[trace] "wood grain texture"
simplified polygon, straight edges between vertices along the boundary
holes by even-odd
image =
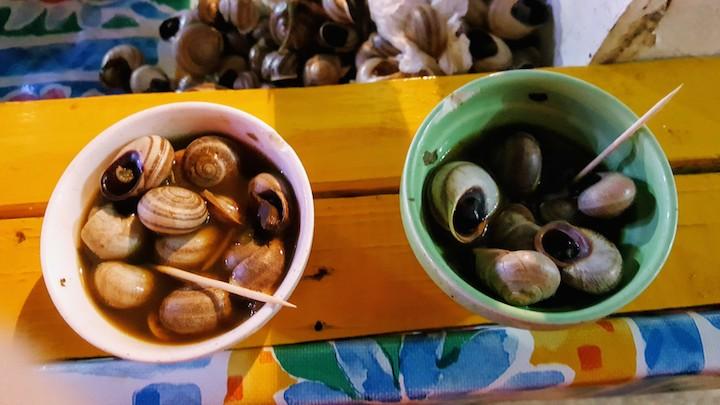
[[[415,330],[463,326],[487,322],[481,318],[466,311],[448,298],[426,275],[415,259],[406,241],[399,214],[398,195],[373,196],[316,200],[316,230],[313,250],[305,275],[290,300],[299,306],[297,310],[283,310],[261,331],[237,347],[279,344]],[[676,176],[681,207],[678,232],[674,250],[661,274],[642,295],[622,311],[640,311],[708,305],[720,302],[720,259],[715,253],[716,241],[720,239],[720,214],[712,202],[720,200],[720,174]],[[103,354],[85,342],[68,327],[52,305],[42,280],[39,259],[39,235],[42,218],[0,220],[0,254],[5,264],[0,267],[0,290],[3,294],[0,317],[7,326],[2,337],[31,342],[41,359],[97,356]]]
[[[384,190],[397,186],[408,145],[426,114],[445,96],[460,86],[483,75],[463,75],[457,76],[312,88],[125,95],[88,98],[0,104],[0,117],[3,122],[0,147],[3,152],[3,168],[0,172],[0,205],[47,201],[56,181],[75,154],[91,139],[111,124],[130,114],[152,106],[179,101],[209,101],[239,108],[257,116],[275,128],[297,151],[305,166],[315,190],[331,195],[334,190],[343,190],[347,194],[357,193],[354,188]],[[605,66],[553,69],[594,83],[616,96],[638,113],[642,113],[671,89],[684,81],[685,87],[669,106],[651,121],[650,125],[672,163],[686,168],[701,160],[703,167],[715,167],[720,160],[720,137],[714,136],[720,128],[720,116],[716,111],[720,96],[716,83],[720,83],[720,58],[684,59]]]

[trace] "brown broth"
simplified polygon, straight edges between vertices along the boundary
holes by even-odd
[[[114,325],[128,334],[144,340],[166,344],[181,344],[198,341],[219,335],[234,328],[254,314],[262,307],[263,303],[249,300],[230,294],[233,309],[231,319],[224,322],[216,329],[206,334],[189,336],[169,333],[172,339],[168,341],[159,339],[152,334],[147,325],[147,318],[150,312],[157,311],[163,299],[172,291],[188,284],[163,274],[155,272],[156,280],[155,290],[149,302],[142,306],[130,309],[115,309],[102,303],[93,283],[93,275],[95,267],[103,261],[97,257],[80,241],[79,255],[82,263],[82,279],[100,313]],[[250,179],[261,172],[267,172],[285,180],[284,174],[276,167],[259,151],[246,144],[230,139],[233,146],[239,157],[240,165],[240,183],[237,178],[232,179],[233,184],[227,181],[208,189],[213,193],[226,195],[234,199],[243,207],[248,207],[247,185]],[[287,198],[290,205],[291,216],[289,225],[283,232],[282,239],[284,244],[285,262],[285,275],[290,265],[295,252],[299,230],[299,210],[294,192],[286,180],[288,194]],[[153,247],[155,234],[148,231],[151,236],[143,250],[125,262],[136,265],[145,266],[155,264]],[[207,273],[217,275],[219,279],[226,281],[230,275],[222,267],[222,257]],[[183,149],[193,140],[205,134],[199,134],[182,138],[171,143],[176,151]],[[96,199],[87,209],[83,223],[86,222],[92,207],[106,203],[99,191]],[[224,235],[233,227],[211,218],[207,223],[217,225]],[[246,223],[257,224],[255,216],[246,211]],[[190,184],[182,185],[200,194],[203,189]],[[262,233],[255,231],[258,236]]]
[[[534,136],[539,143],[543,159],[543,163],[540,183],[536,191],[527,198],[515,198],[500,188],[504,198],[500,204],[520,203],[528,207],[540,222],[538,208],[544,197],[558,192],[563,189],[582,168],[596,156],[591,151],[577,144],[568,138],[549,129],[530,125],[519,124],[504,126],[485,131],[450,150],[436,167],[440,167],[445,163],[462,160],[478,164],[494,176],[491,160],[500,143],[508,136],[522,130]],[[429,185],[434,173],[430,173],[426,181],[423,201],[424,211],[424,222],[432,238],[440,247],[444,258],[453,269],[471,285],[488,295],[500,298],[481,283],[474,274],[475,265],[472,247],[492,247],[480,243],[469,247],[459,243],[443,228],[437,222],[430,212]],[[562,311],[591,305],[603,300],[614,291],[601,295],[592,295],[575,290],[562,284],[553,297],[528,307],[542,311]],[[607,220],[599,220],[579,214],[575,225],[595,230],[617,245],[620,241],[620,234],[624,225],[633,221],[633,210],[629,210],[618,218]],[[594,172],[608,170],[601,164]]]

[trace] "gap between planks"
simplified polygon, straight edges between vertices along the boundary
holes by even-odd
[[[399,193],[400,177],[382,178],[353,181],[313,183],[313,199],[350,198],[377,195],[390,195]],[[694,175],[714,173],[720,172],[720,157],[710,159],[690,159],[671,162],[672,171],[676,175]],[[33,202],[27,203],[0,205],[0,219],[32,218],[44,216],[47,202]]]

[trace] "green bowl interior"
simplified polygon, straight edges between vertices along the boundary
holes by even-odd
[[[596,297],[568,292],[565,299],[554,299],[536,306],[523,308],[514,307],[497,300],[474,281],[462,279],[443,259],[443,250],[432,238],[425,220],[423,191],[426,178],[451,150],[478,139],[482,131],[510,124],[526,124],[546,128],[588,149],[598,153],[636,120],[637,116],[614,97],[590,84],[561,74],[543,71],[513,71],[495,74],[472,82],[457,90],[440,103],[426,118],[416,134],[406,159],[401,186],[401,210],[407,236],[418,259],[431,276],[450,296],[461,295],[468,301],[510,318],[536,324],[571,324],[599,318],[617,310],[631,301],[648,285],[660,270],[672,246],[677,223],[677,196],[671,170],[662,149],[648,129],[644,128],[604,162],[609,169],[623,172],[635,180],[638,190],[632,222],[622,229],[619,246],[624,260],[622,284],[610,294]]]

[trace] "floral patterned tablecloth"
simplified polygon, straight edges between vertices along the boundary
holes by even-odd
[[[181,9],[188,8],[191,0],[0,0],[0,99],[13,101],[97,95],[109,93],[98,81],[98,72],[101,60],[106,51],[117,44],[126,43],[135,45],[142,51],[148,64],[158,64],[164,67],[171,65],[169,48],[158,39],[158,27],[161,21]]]
[[[152,365],[112,359],[103,359],[57,363],[44,366],[43,371],[60,379],[64,385],[84,394],[90,403],[147,405],[174,404],[235,404],[248,403],[309,404],[338,404],[356,402],[406,402],[410,400],[432,400],[444,402],[450,399],[492,399],[539,398],[657,392],[693,388],[720,388],[720,377],[687,378],[699,374],[716,374],[720,372],[720,310],[608,319],[560,331],[532,331],[495,326],[431,333],[413,333],[221,352],[208,358],[169,365]]]

